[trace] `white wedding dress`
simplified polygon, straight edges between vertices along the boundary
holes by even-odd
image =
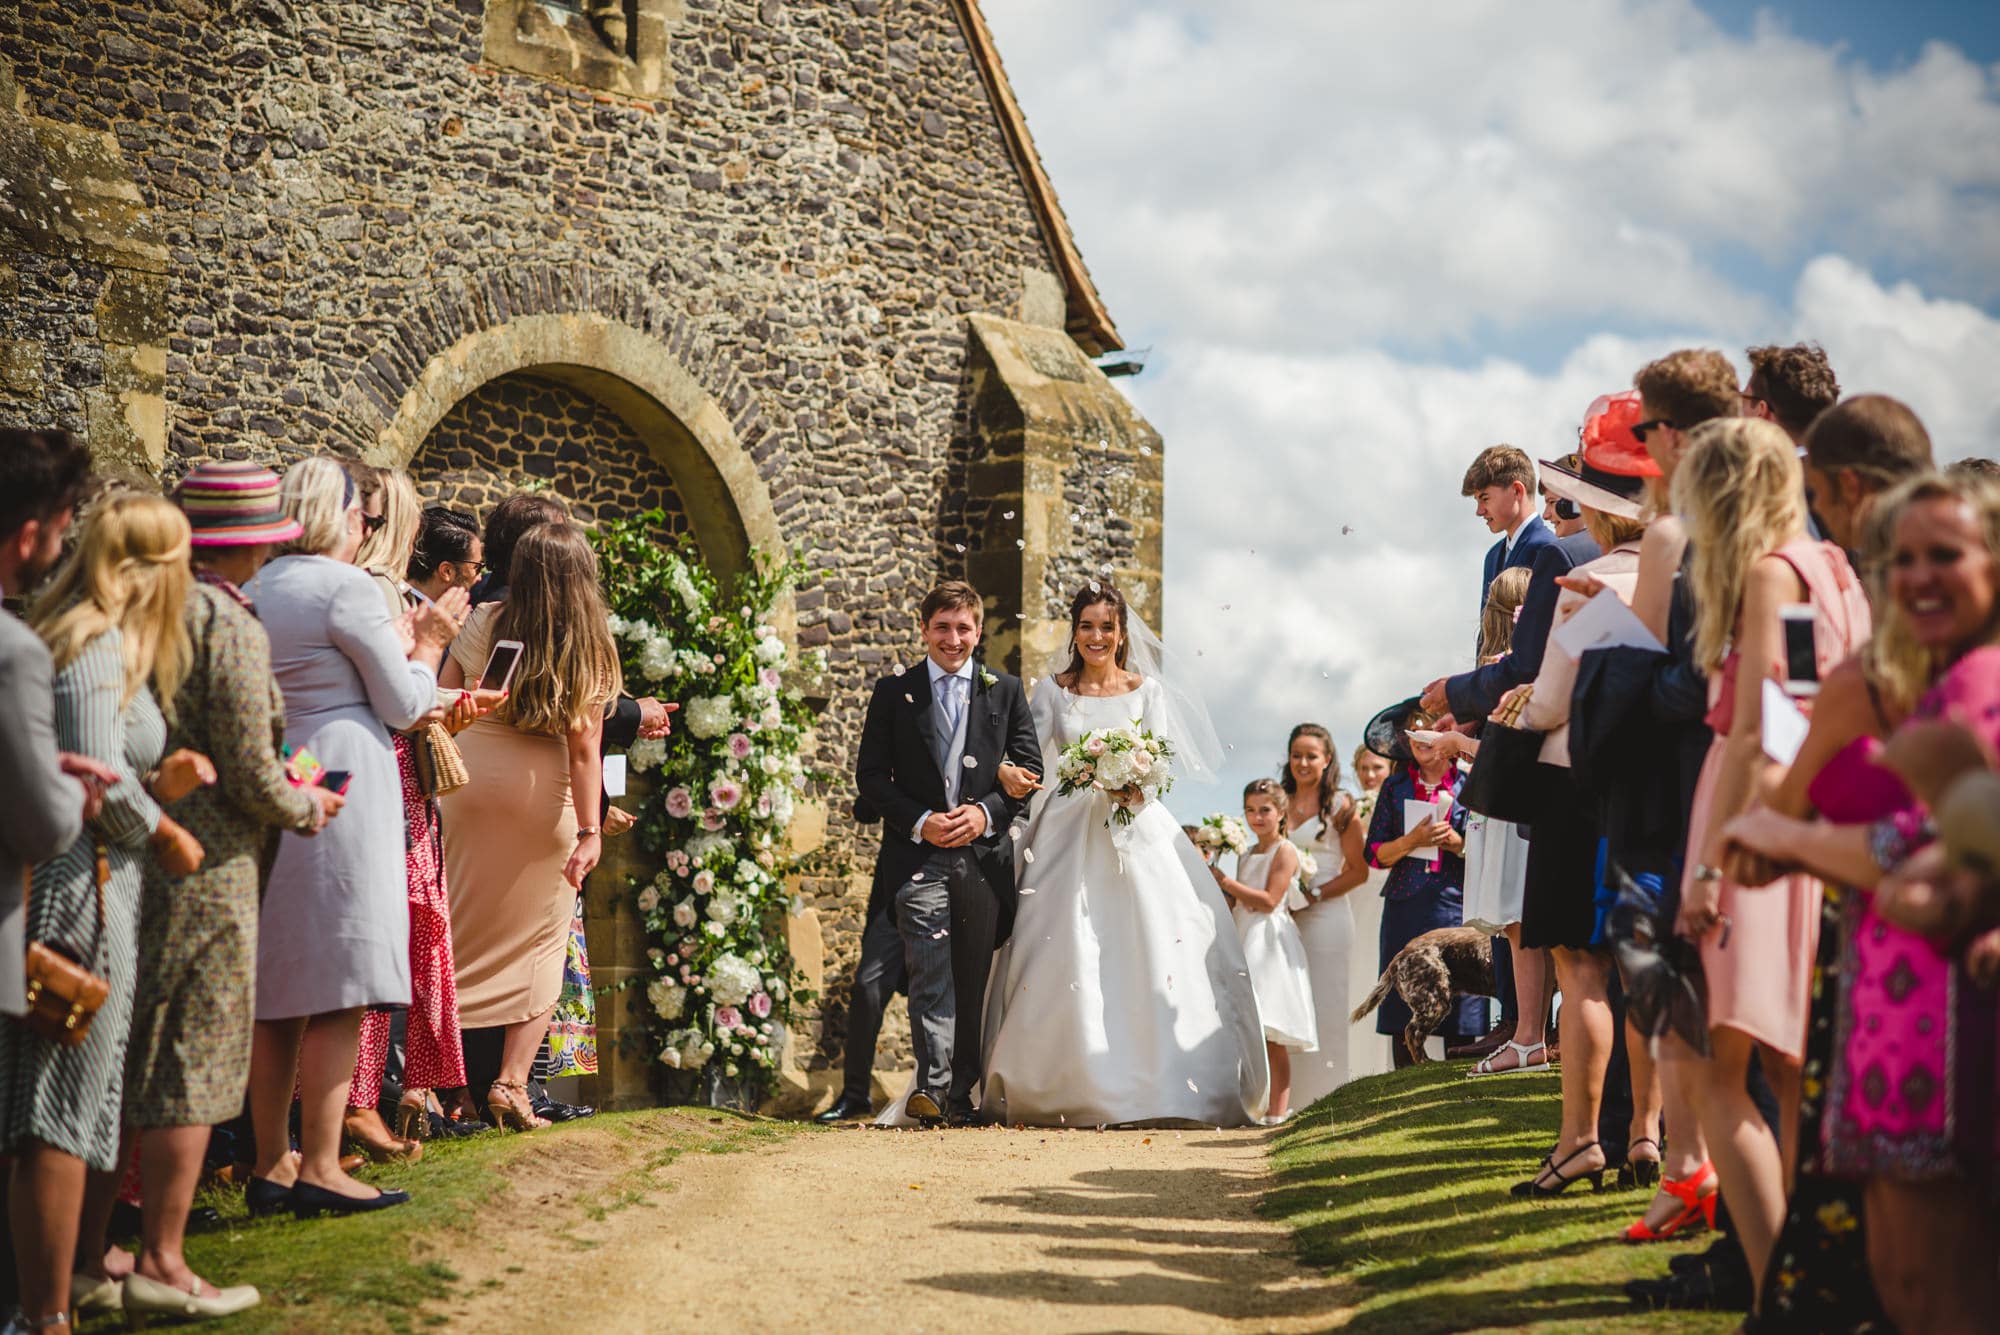
[[[1201,858],[1164,806],[1149,801],[1123,830],[1105,828],[1111,805],[1100,792],[1057,797],[1052,779],[1015,832],[1019,903],[1015,931],[996,957],[986,1003],[982,1111],[999,1123],[1082,1126],[1183,1122],[1211,1126],[1254,1125],[1267,1109],[1269,1077],[1260,1019],[1242,947],[1223,896]],[[1061,749],[1091,730],[1139,721],[1165,737],[1163,693],[1150,677],[1133,693],[1111,698],[1077,696],[1045,678],[1031,702],[1048,773],[1053,775]]]

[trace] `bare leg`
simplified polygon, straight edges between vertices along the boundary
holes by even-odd
[[[253,1175],[287,1188],[297,1179],[297,1168],[290,1151],[289,1115],[297,1079],[301,1040],[308,1021],[303,1017],[258,1022],[254,1025],[249,1097],[255,1143]]]
[[[80,1158],[30,1139],[17,1147],[9,1184],[8,1203],[21,1310],[31,1320],[67,1312],[70,1302],[70,1279],[75,1258],[86,1185],[86,1166]]]
[[[87,1172],[74,1267],[75,1272],[121,1279],[131,1270],[130,1257],[120,1249],[113,1258],[108,1242],[109,1224],[124,1177],[135,1132],[128,1127],[123,1132],[116,1168],[108,1171],[92,1169]]]
[[[298,1173],[299,1180],[345,1196],[366,1199],[378,1194],[377,1189],[354,1179],[341,1169],[339,1162],[343,1122],[357,1049],[361,1011],[360,1007],[313,1016],[309,1018],[299,1052],[299,1076],[301,1100],[301,1161]]]
[[[1595,1172],[1606,1166],[1605,1154],[1598,1145],[1597,1127],[1605,1071],[1611,1051],[1611,1014],[1608,1002],[1608,962],[1591,952],[1557,948],[1552,953],[1558,984],[1564,996],[1564,1048],[1561,1072],[1562,1098],[1562,1130],[1553,1163],[1539,1178],[1544,1187],[1556,1186],[1556,1164],[1565,1179]]]
[[[1904,1331],[1954,1335],[1991,1330],[1992,1314],[2000,1305],[2000,1283],[1995,1261],[2000,1246],[1992,1216],[1983,1208],[1976,1191],[1959,1182],[1900,1183],[1874,1178],[1866,1183],[1869,1265],[1879,1297],[1896,1327]]]
[[[1746,1076],[1755,1041],[1738,1029],[1719,1027],[1710,1031],[1714,1057],[1692,1067],[1696,1106],[1752,1275],[1762,1280],[1785,1212],[1784,1172],[1778,1145],[1746,1090]]]
[[[1697,1069],[1705,1063],[1683,1042],[1670,1032],[1660,1037],[1658,1053],[1652,1055],[1661,1093],[1661,1114],[1665,1135],[1662,1162],[1662,1177],[1684,1182],[1698,1175],[1702,1166],[1710,1160],[1708,1146],[1695,1110],[1690,1085],[1699,1077]],[[1662,1189],[1657,1191],[1642,1219],[1645,1224],[1657,1231],[1683,1212],[1683,1202]],[[1712,1178],[1702,1195],[1711,1195],[1717,1190]],[[1630,1051],[1645,1047],[1645,1041],[1638,1038]]]
[[[186,1263],[183,1250],[187,1219],[199,1181],[210,1130],[206,1125],[150,1128],[141,1133],[142,1227],[143,1247],[136,1267],[140,1273],[184,1293],[196,1279]],[[204,1285],[198,1292],[212,1295],[213,1290]]]
[[[1636,1146],[1643,1140],[1652,1140],[1656,1147],[1662,1145],[1661,1122],[1663,1099],[1660,1073],[1649,1044],[1637,1030],[1628,1024],[1626,1029],[1627,1051],[1633,1094],[1633,1115],[1628,1134],[1628,1146]],[[1628,1154],[1628,1159],[1655,1157]],[[1657,1157],[1665,1157],[1662,1149]]]
[[[1799,1154],[1799,1118],[1802,1095],[1802,1071],[1800,1063],[1764,1048],[1762,1068],[1775,1096],[1780,1110],[1780,1147],[1783,1185],[1788,1196],[1795,1177]]]
[[[1513,1041],[1531,1047],[1545,1042],[1550,999],[1552,962],[1550,952],[1542,948],[1524,948],[1520,943],[1520,924],[1508,925],[1504,934],[1511,945],[1519,1016]],[[1502,1069],[1513,1066],[1515,1055],[1510,1050]]]
[[[1276,1043],[1267,1041],[1267,1051],[1270,1074],[1270,1093],[1268,1113],[1272,1118],[1284,1117],[1289,1111],[1289,1091],[1291,1072],[1289,1054],[1289,1049]]]
[[[508,1026],[504,1039],[499,1075],[501,1081],[510,1084],[525,1084],[532,1075],[533,1059],[546,1034],[553,1009],[533,1018]]]

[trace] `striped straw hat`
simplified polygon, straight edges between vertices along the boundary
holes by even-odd
[[[228,546],[283,542],[299,537],[303,529],[297,521],[284,512],[280,499],[280,479],[276,473],[250,462],[203,462],[188,474],[179,486],[178,501],[190,524],[194,546]]]

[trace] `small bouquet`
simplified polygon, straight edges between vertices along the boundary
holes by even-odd
[[[1062,750],[1057,767],[1058,794],[1064,796],[1091,789],[1103,791],[1114,805],[1108,824],[1129,825],[1148,799],[1161,797],[1172,788],[1171,744],[1140,726],[1136,720],[1131,725],[1091,731]]]
[[[1317,882],[1319,869],[1316,856],[1303,844],[1293,841],[1298,854],[1298,887],[1309,896]]]
[[[1192,841],[1198,849],[1212,858],[1224,852],[1240,856],[1253,844],[1248,830],[1237,817],[1218,812],[1205,817],[1194,831]]]

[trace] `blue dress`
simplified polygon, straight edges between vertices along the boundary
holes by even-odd
[[[1465,862],[1461,855],[1440,849],[1434,864],[1409,855],[1391,864],[1382,890],[1383,910],[1379,944],[1378,975],[1406,943],[1431,930],[1462,925]],[[1384,782],[1365,841],[1370,866],[1381,866],[1376,857],[1381,846],[1405,835],[1404,802],[1412,800],[1432,801],[1438,791],[1452,792],[1461,779],[1456,767],[1449,768],[1435,790],[1424,785],[1415,767],[1407,766]],[[1462,1000],[1437,1031],[1449,1044],[1485,1034],[1485,1000],[1469,998]],[[1392,991],[1377,1012],[1377,1033],[1399,1037],[1413,1017],[1401,998]],[[1447,816],[1453,829],[1464,835],[1467,811],[1454,800]]]

